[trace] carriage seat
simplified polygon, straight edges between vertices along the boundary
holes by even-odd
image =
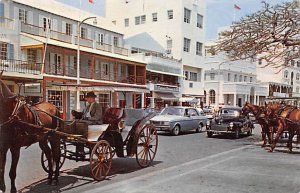
[[[125,116],[124,110],[121,108],[107,108],[103,116],[103,123],[105,124],[97,125],[88,125],[88,129],[87,138],[89,141],[97,141],[100,135],[107,129],[109,125],[113,124],[117,125],[121,119],[123,119]]]

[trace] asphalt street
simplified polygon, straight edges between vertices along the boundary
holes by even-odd
[[[288,154],[284,144],[280,144],[274,153],[269,153],[267,148],[260,148],[260,129],[257,125],[253,135],[249,137],[244,136],[239,139],[231,139],[230,137],[218,136],[211,138],[207,138],[205,132],[201,133],[188,132],[178,136],[172,136],[162,133],[159,134],[159,145],[157,154],[154,163],[148,168],[141,169],[136,162],[135,158],[114,158],[112,167],[108,179],[100,182],[96,182],[91,178],[89,162],[80,162],[66,161],[62,169],[59,186],[51,186],[47,185],[45,180],[46,174],[43,170],[40,163],[40,151],[38,145],[34,145],[26,149],[22,149],[22,153],[18,170],[17,187],[21,192],[73,192],[130,193],[134,192],[137,193],[164,192],[169,193],[184,192],[195,193],[201,192],[208,193],[219,192],[238,193],[243,192],[284,193],[296,193],[300,192],[300,152],[299,147],[295,145],[294,153]],[[6,183],[9,189],[8,167],[10,163],[9,155],[6,170]]]

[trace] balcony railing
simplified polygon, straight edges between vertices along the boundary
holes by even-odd
[[[72,36],[68,34],[64,33],[63,33],[56,31],[51,30],[50,32],[50,36],[52,39],[68,43],[72,43]]]
[[[96,42],[96,44],[95,45],[97,50],[105,51],[110,52],[112,52],[112,45],[103,43],[101,42]]]
[[[115,46],[114,49],[114,53],[126,56],[128,56],[128,49],[120,47]]]
[[[42,64],[40,63],[30,62],[26,61],[14,60],[1,60],[0,58],[0,71],[3,70],[7,72],[16,72],[26,74],[34,74],[36,75],[41,73]]]
[[[27,24],[22,22],[21,25],[21,32],[27,33],[32,35],[36,35],[39,36],[46,37],[46,29],[42,27],[35,26],[30,24]]]
[[[93,48],[93,40],[85,38],[80,38],[80,45],[86,47]],[[77,36],[73,37],[75,38],[75,41],[74,41],[77,46]]]
[[[13,30],[14,28],[14,20],[7,18],[3,17],[0,17],[0,28],[4,28],[6,29]]]

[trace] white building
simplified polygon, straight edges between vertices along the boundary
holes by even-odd
[[[268,96],[267,87],[261,84],[261,82],[257,80],[257,72],[256,63],[246,60],[233,61],[229,61],[228,57],[221,53],[216,55],[212,55],[207,53],[205,61],[205,73],[204,77],[205,87],[205,104],[217,107],[220,105],[224,105],[243,106],[246,102],[250,102],[254,104],[263,104],[266,97]],[[211,44],[207,44],[207,49],[209,49]]]
[[[84,93],[93,90],[97,94],[97,98],[103,107],[109,106],[118,107],[133,107],[140,108],[144,106],[144,101],[145,95],[148,91],[146,84],[146,62],[129,57],[128,49],[124,48],[124,37],[122,32],[114,25],[109,21],[104,18],[52,0],[43,1],[39,0],[0,0],[0,24],[1,36],[0,45],[1,49],[0,58],[0,70],[5,70],[3,78],[12,91],[30,97],[36,101],[47,101],[56,105],[67,118],[71,110],[75,108],[76,93],[77,88],[81,91],[80,100],[82,104],[81,109],[84,105]],[[81,85],[76,85],[77,77],[77,34],[79,34],[80,50],[80,77]],[[97,23],[92,19],[87,20],[80,25],[80,29],[77,30],[78,23],[89,17],[96,17]]]
[[[263,84],[267,86],[269,95],[269,97],[299,97],[300,95],[300,60],[297,61],[295,60],[290,61],[290,62],[286,68],[280,70],[280,69],[267,66],[264,60],[258,59],[257,64],[257,77]]]
[[[181,92],[183,97],[195,97],[199,98],[204,96],[203,71],[204,58],[203,57],[204,27],[204,21],[206,5],[204,0],[162,0],[130,0],[126,1],[122,0],[108,0],[106,3],[106,17],[110,18],[115,24],[123,30],[126,38],[130,38],[146,32],[163,48],[166,56],[177,59],[183,63],[183,74],[185,77],[181,81]]]

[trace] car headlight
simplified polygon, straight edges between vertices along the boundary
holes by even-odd
[[[207,120],[207,124],[205,125],[210,126],[210,122],[211,121]]]
[[[230,122],[229,125],[230,128],[233,128],[234,125],[233,122]]]
[[[170,125],[170,122],[166,121],[162,122],[162,125]]]

